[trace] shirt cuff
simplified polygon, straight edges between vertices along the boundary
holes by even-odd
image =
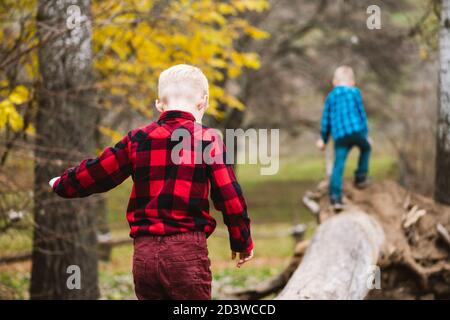
[[[61,180],[61,177],[58,177],[53,183],[52,187],[53,191],[57,192],[56,191],[56,189],[59,184]]]
[[[247,248],[245,252],[245,253],[249,253],[253,250],[254,246],[253,242],[251,242],[249,246]]]
[[[252,239],[250,239],[250,244],[244,249],[242,249],[242,246],[239,246],[239,248],[235,248],[238,246],[232,244],[231,246],[231,250],[235,252],[244,253],[249,253],[253,250],[254,246]]]

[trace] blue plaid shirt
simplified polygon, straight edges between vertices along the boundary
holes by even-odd
[[[327,143],[330,133],[334,140],[359,132],[367,136],[368,130],[367,119],[360,91],[358,88],[345,86],[336,86],[329,94],[326,99],[321,124],[321,136],[324,142]]]

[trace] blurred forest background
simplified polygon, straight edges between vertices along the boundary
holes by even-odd
[[[281,137],[280,172],[273,176],[260,176],[258,165],[239,165],[237,172],[245,193],[254,227],[256,258],[242,269],[236,269],[229,257],[228,239],[222,223],[208,242],[214,276],[214,294],[216,298],[231,287],[246,286],[276,274],[286,265],[295,244],[289,230],[299,222],[308,225],[306,237],[313,233],[315,221],[300,205],[301,195],[325,176],[323,156],[314,149],[324,97],[331,88],[333,69],[342,64],[349,64],[355,69],[358,85],[362,90],[374,146],[371,174],[376,179],[395,179],[408,189],[430,196],[434,193],[435,135],[437,108],[437,53],[440,1],[426,0],[232,0],[228,1],[198,0],[0,0],[0,257],[10,257],[0,262],[0,299],[51,298],[94,298],[117,299],[134,298],[131,270],[132,245],[127,239],[128,227],[124,216],[131,186],[130,180],[107,194],[74,201],[59,200],[48,188],[48,179],[59,174],[62,169],[113,144],[130,129],[144,124],[158,117],[152,103],[156,99],[157,77],[162,70],[176,63],[194,64],[203,70],[211,83],[211,104],[205,123],[218,128],[279,128]],[[87,295],[81,296],[57,286],[67,275],[62,268],[68,263],[84,265],[90,270],[84,280],[91,289]],[[369,30],[366,24],[370,4],[381,7],[381,29]],[[354,167],[356,152],[352,153],[347,173],[350,177]],[[97,239],[100,243],[98,252],[94,249]],[[115,241],[121,246],[105,245]],[[57,256],[48,259],[49,251]],[[213,214],[221,222],[220,213]]]

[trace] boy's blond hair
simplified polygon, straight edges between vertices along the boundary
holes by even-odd
[[[350,83],[355,81],[355,77],[353,69],[350,66],[344,65],[337,68],[334,73],[334,78],[333,80],[337,83]]]
[[[208,94],[209,87],[207,78],[199,68],[185,64],[181,64],[170,67],[162,72],[159,77],[158,90],[159,98],[164,101],[170,98],[183,99],[187,99],[193,102],[196,102]]]

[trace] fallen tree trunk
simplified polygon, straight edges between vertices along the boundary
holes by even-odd
[[[361,191],[356,189],[350,184],[345,185],[345,200],[347,212],[355,210],[367,213],[379,223],[385,235],[385,239],[378,262],[381,273],[381,290],[371,290],[367,295],[366,299],[450,299],[450,253],[445,239],[450,227],[450,207],[441,205],[430,199],[408,191],[391,181],[385,181],[378,183],[374,183],[370,188]],[[307,198],[318,204],[319,210],[312,208],[317,220],[320,225],[319,229],[336,216],[329,204],[326,185],[319,184],[319,188],[314,192],[308,193]],[[287,299],[284,293],[277,298]],[[292,279],[289,285],[296,282]],[[297,287],[302,285],[297,281]]]
[[[297,300],[310,299],[363,299],[371,288],[378,258],[384,239],[384,233],[379,223],[373,218],[362,211],[350,210],[326,220],[317,230],[308,247],[301,263],[277,299],[293,299]]]
[[[297,246],[295,253],[288,266],[281,274],[257,286],[243,289],[233,292],[235,297],[246,299],[260,298],[279,291],[288,281],[289,283],[278,299],[295,299],[318,298],[337,299],[346,294],[330,286],[343,286],[349,292],[347,298],[352,298],[355,283],[363,281],[351,278],[350,282],[341,281],[343,275],[356,274],[355,268],[361,268],[358,263],[351,265],[351,259],[370,258],[362,254],[359,239],[364,239],[356,225],[346,223],[341,220],[347,213],[354,212],[365,213],[381,226],[385,239],[377,263],[382,273],[377,275],[377,281],[381,281],[381,290],[370,290],[365,299],[450,299],[450,248],[449,244],[450,216],[450,207],[441,205],[428,198],[407,191],[391,180],[372,184],[370,188],[362,191],[355,189],[349,184],[345,185],[346,202],[346,212],[336,215],[330,207],[325,183],[320,183],[317,189],[306,194],[302,201],[315,217],[319,225],[316,235],[304,254],[305,246],[299,251]],[[356,239],[353,243],[340,241],[339,239]],[[308,286],[318,290],[305,294]],[[362,298],[364,291],[357,297],[353,294],[353,298]],[[292,271],[297,270],[289,281]],[[336,250],[348,248],[340,253]],[[343,226],[345,231],[339,231]]]

